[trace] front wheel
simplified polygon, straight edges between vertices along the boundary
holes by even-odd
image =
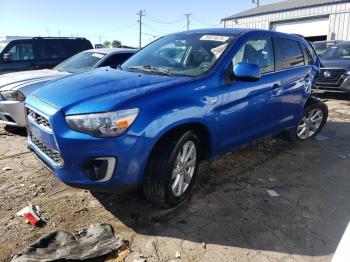
[[[151,155],[147,166],[143,183],[143,190],[147,199],[160,206],[167,208],[177,206],[187,199],[192,189],[197,172],[200,158],[200,144],[197,135],[192,131],[188,131],[184,133],[175,133],[162,140],[155,148]]]
[[[325,124],[327,120],[328,116],[328,108],[324,103],[320,102],[311,105],[306,108],[304,112],[303,116],[296,127],[288,131],[287,135],[291,140],[296,141],[303,141],[316,136],[321,131]]]

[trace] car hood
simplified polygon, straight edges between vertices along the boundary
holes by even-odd
[[[42,70],[35,70],[19,72],[5,74],[0,76],[0,91],[11,90],[17,90],[22,89],[28,85],[37,84],[43,82],[47,82],[56,78],[66,75],[70,73],[57,71],[55,70],[46,69]]]
[[[147,74],[123,71],[109,68],[102,68],[87,72],[68,76],[54,81],[47,84],[42,88],[34,92],[33,96],[37,97],[42,100],[63,110],[66,115],[113,111],[117,109],[123,103],[157,90],[165,88],[171,85],[177,85],[190,80],[192,78],[186,77],[164,76],[152,74]]]
[[[350,60],[338,59],[340,60],[322,60],[322,59],[320,60],[322,64],[325,68],[338,68],[348,70],[350,70]]]

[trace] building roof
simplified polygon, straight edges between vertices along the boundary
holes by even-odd
[[[252,9],[247,10],[231,16],[222,19],[224,22],[224,20],[228,20],[247,17],[277,12],[292,10],[310,7],[316,6],[333,4],[345,2],[350,2],[349,0],[286,0],[288,1],[284,1],[272,4],[267,5],[263,5]]]

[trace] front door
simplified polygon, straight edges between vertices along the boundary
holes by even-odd
[[[275,76],[275,72],[274,51],[271,37],[259,37],[246,41],[233,58],[232,63],[233,66],[239,62],[248,63],[253,63],[259,65],[262,73],[261,79],[255,82],[246,82],[238,81],[233,79],[232,83],[223,88],[223,99],[220,111],[220,125],[221,123],[220,133],[222,153],[229,151],[233,148],[252,141],[273,132],[276,127],[276,116],[282,102],[279,93],[281,87],[281,83]]]
[[[11,42],[5,49],[2,53],[8,55],[8,60],[6,61],[3,60],[0,67],[0,73],[6,73],[11,72],[28,70],[35,69],[34,60],[35,59],[34,55],[34,51],[33,44],[32,40],[17,40]]]

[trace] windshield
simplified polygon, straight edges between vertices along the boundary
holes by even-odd
[[[1,53],[3,49],[7,46],[8,42],[0,42],[0,53]]]
[[[77,54],[65,61],[55,67],[54,70],[55,70],[72,73],[78,73],[90,70],[90,69],[98,63],[105,55],[106,54],[95,52],[82,52]]]
[[[334,60],[341,59],[350,60],[350,45],[340,45],[336,46],[333,46],[327,49],[320,57],[320,59],[327,60]]]
[[[164,37],[152,43],[134,55],[122,65],[122,70],[135,71],[142,71],[148,73],[190,76],[198,76],[203,74],[212,68],[215,63],[235,38],[231,35],[197,34],[176,34]]]
[[[336,44],[333,40],[333,42],[327,41],[322,41],[320,42],[316,42],[312,43],[313,46],[317,54],[318,55],[320,56],[321,55],[330,47]]]

